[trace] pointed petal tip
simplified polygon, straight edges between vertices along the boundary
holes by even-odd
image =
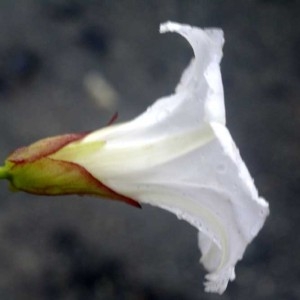
[[[222,46],[224,43],[224,33],[222,29],[217,27],[202,28],[194,26],[192,26],[188,24],[179,23],[171,21],[167,21],[165,22],[160,24],[159,32],[161,33],[172,32],[179,32],[183,33],[184,30],[187,30],[192,29],[198,31],[203,31],[209,36],[216,42],[218,42]]]
[[[179,31],[183,26],[187,26],[190,27],[189,25],[185,25],[170,21],[166,21],[168,22],[165,22],[161,24],[160,23],[160,27],[159,32],[162,33],[177,31]]]
[[[116,122],[119,116],[118,112],[115,112],[109,121],[106,126],[109,126],[115,123],[115,120]]]
[[[141,209],[142,209],[142,208],[141,204],[137,201],[134,200],[130,198],[129,197],[127,201],[124,202],[136,208]]]

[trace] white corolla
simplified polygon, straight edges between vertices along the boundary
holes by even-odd
[[[222,56],[223,32],[219,29],[201,29],[168,21],[159,28],[161,32],[171,31],[179,33],[191,44],[195,56],[183,74],[174,94],[159,99],[141,115],[129,122],[104,128],[87,134],[69,135],[45,139],[26,148],[19,149],[10,156],[2,170],[2,177],[10,178],[13,188],[39,194],[96,194],[128,202],[132,204],[145,203],[168,210],[198,229],[199,246],[202,254],[201,262],[208,271],[205,284],[206,291],[223,293],[229,281],[235,278],[235,265],[242,257],[246,248],[262,227],[269,212],[268,203],[259,196],[252,179],[226,126],[223,90],[219,64]],[[36,167],[29,168],[34,162]],[[32,186],[32,182],[39,183]]]

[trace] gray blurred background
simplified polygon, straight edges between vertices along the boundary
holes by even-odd
[[[0,8],[0,160],[4,160],[10,151],[46,136],[95,129],[104,126],[116,110],[120,113],[119,121],[128,120],[141,112],[157,98],[172,92],[184,68],[192,56],[192,52],[185,40],[174,34],[158,35],[159,22],[170,20],[205,27],[223,27],[226,40],[222,68],[227,110],[227,124],[247,164],[261,194],[270,202],[271,214],[263,230],[248,249],[244,258],[236,267],[237,277],[222,297],[204,293],[202,283],[205,272],[198,262],[200,255],[197,245],[196,230],[167,212],[147,206],[140,210],[119,203],[88,197],[41,197],[9,192],[6,182],[0,182],[0,300],[21,299],[114,299],[147,300],[180,299],[184,300],[211,299],[300,299],[300,240],[299,236],[300,152],[300,59],[300,2],[296,0],[246,0],[240,1],[218,0],[147,0],[99,1],[29,0],[17,1],[1,0]],[[96,92],[100,84],[103,93]]]

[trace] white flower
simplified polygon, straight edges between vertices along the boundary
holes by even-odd
[[[225,114],[222,83],[219,65],[222,56],[223,32],[218,29],[201,29],[169,22],[160,26],[160,32],[174,31],[186,38],[193,48],[195,57],[183,74],[174,94],[157,100],[146,112],[128,123],[108,127],[94,132],[86,136],[80,143],[105,141],[105,145],[87,156],[81,156],[70,160],[82,166],[108,187],[141,203],[147,203],[168,210],[196,227],[199,231],[199,244],[202,254],[201,261],[209,273],[206,277],[206,291],[223,293],[229,281],[235,278],[234,266],[242,257],[246,247],[257,234],[263,225],[269,211],[267,202],[259,196],[247,169],[225,124]],[[60,151],[57,158],[68,160],[69,151],[64,155]]]
[[[7,166],[2,169],[3,176],[11,179],[13,186],[26,191],[53,194],[78,192],[87,194],[90,178],[97,179],[103,186],[94,181],[92,193],[118,198],[124,201],[132,199],[141,203],[147,203],[168,210],[197,228],[199,232],[199,246],[202,253],[201,262],[210,273],[206,276],[205,290],[212,292],[223,293],[229,281],[235,278],[234,268],[238,260],[242,258],[246,248],[262,227],[269,212],[267,201],[259,197],[252,179],[225,124],[225,114],[222,83],[219,65],[222,56],[223,32],[218,29],[201,29],[169,22],[161,25],[160,32],[174,31],[186,38],[193,48],[195,57],[184,72],[174,94],[157,100],[147,111],[132,121],[98,130],[84,136],[69,136],[45,140],[30,147],[17,151],[8,159]],[[47,172],[44,164],[54,163],[58,165],[45,177],[39,181],[39,186],[24,186],[32,181],[27,178],[40,178],[40,172]],[[71,174],[71,179],[61,176],[57,180],[57,175],[65,172]],[[20,167],[19,178],[9,169]],[[86,180],[79,188],[73,180]],[[28,169],[35,161],[34,173]],[[72,166],[77,166],[76,175],[72,170]],[[52,185],[52,176],[56,179]],[[55,185],[63,186],[62,190]],[[62,166],[62,162],[70,164]],[[102,193],[104,185],[107,189]],[[52,150],[48,151],[49,144]]]

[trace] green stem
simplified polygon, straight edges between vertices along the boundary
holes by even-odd
[[[7,167],[4,166],[0,166],[0,179],[6,179],[10,176],[9,175],[7,171]]]

